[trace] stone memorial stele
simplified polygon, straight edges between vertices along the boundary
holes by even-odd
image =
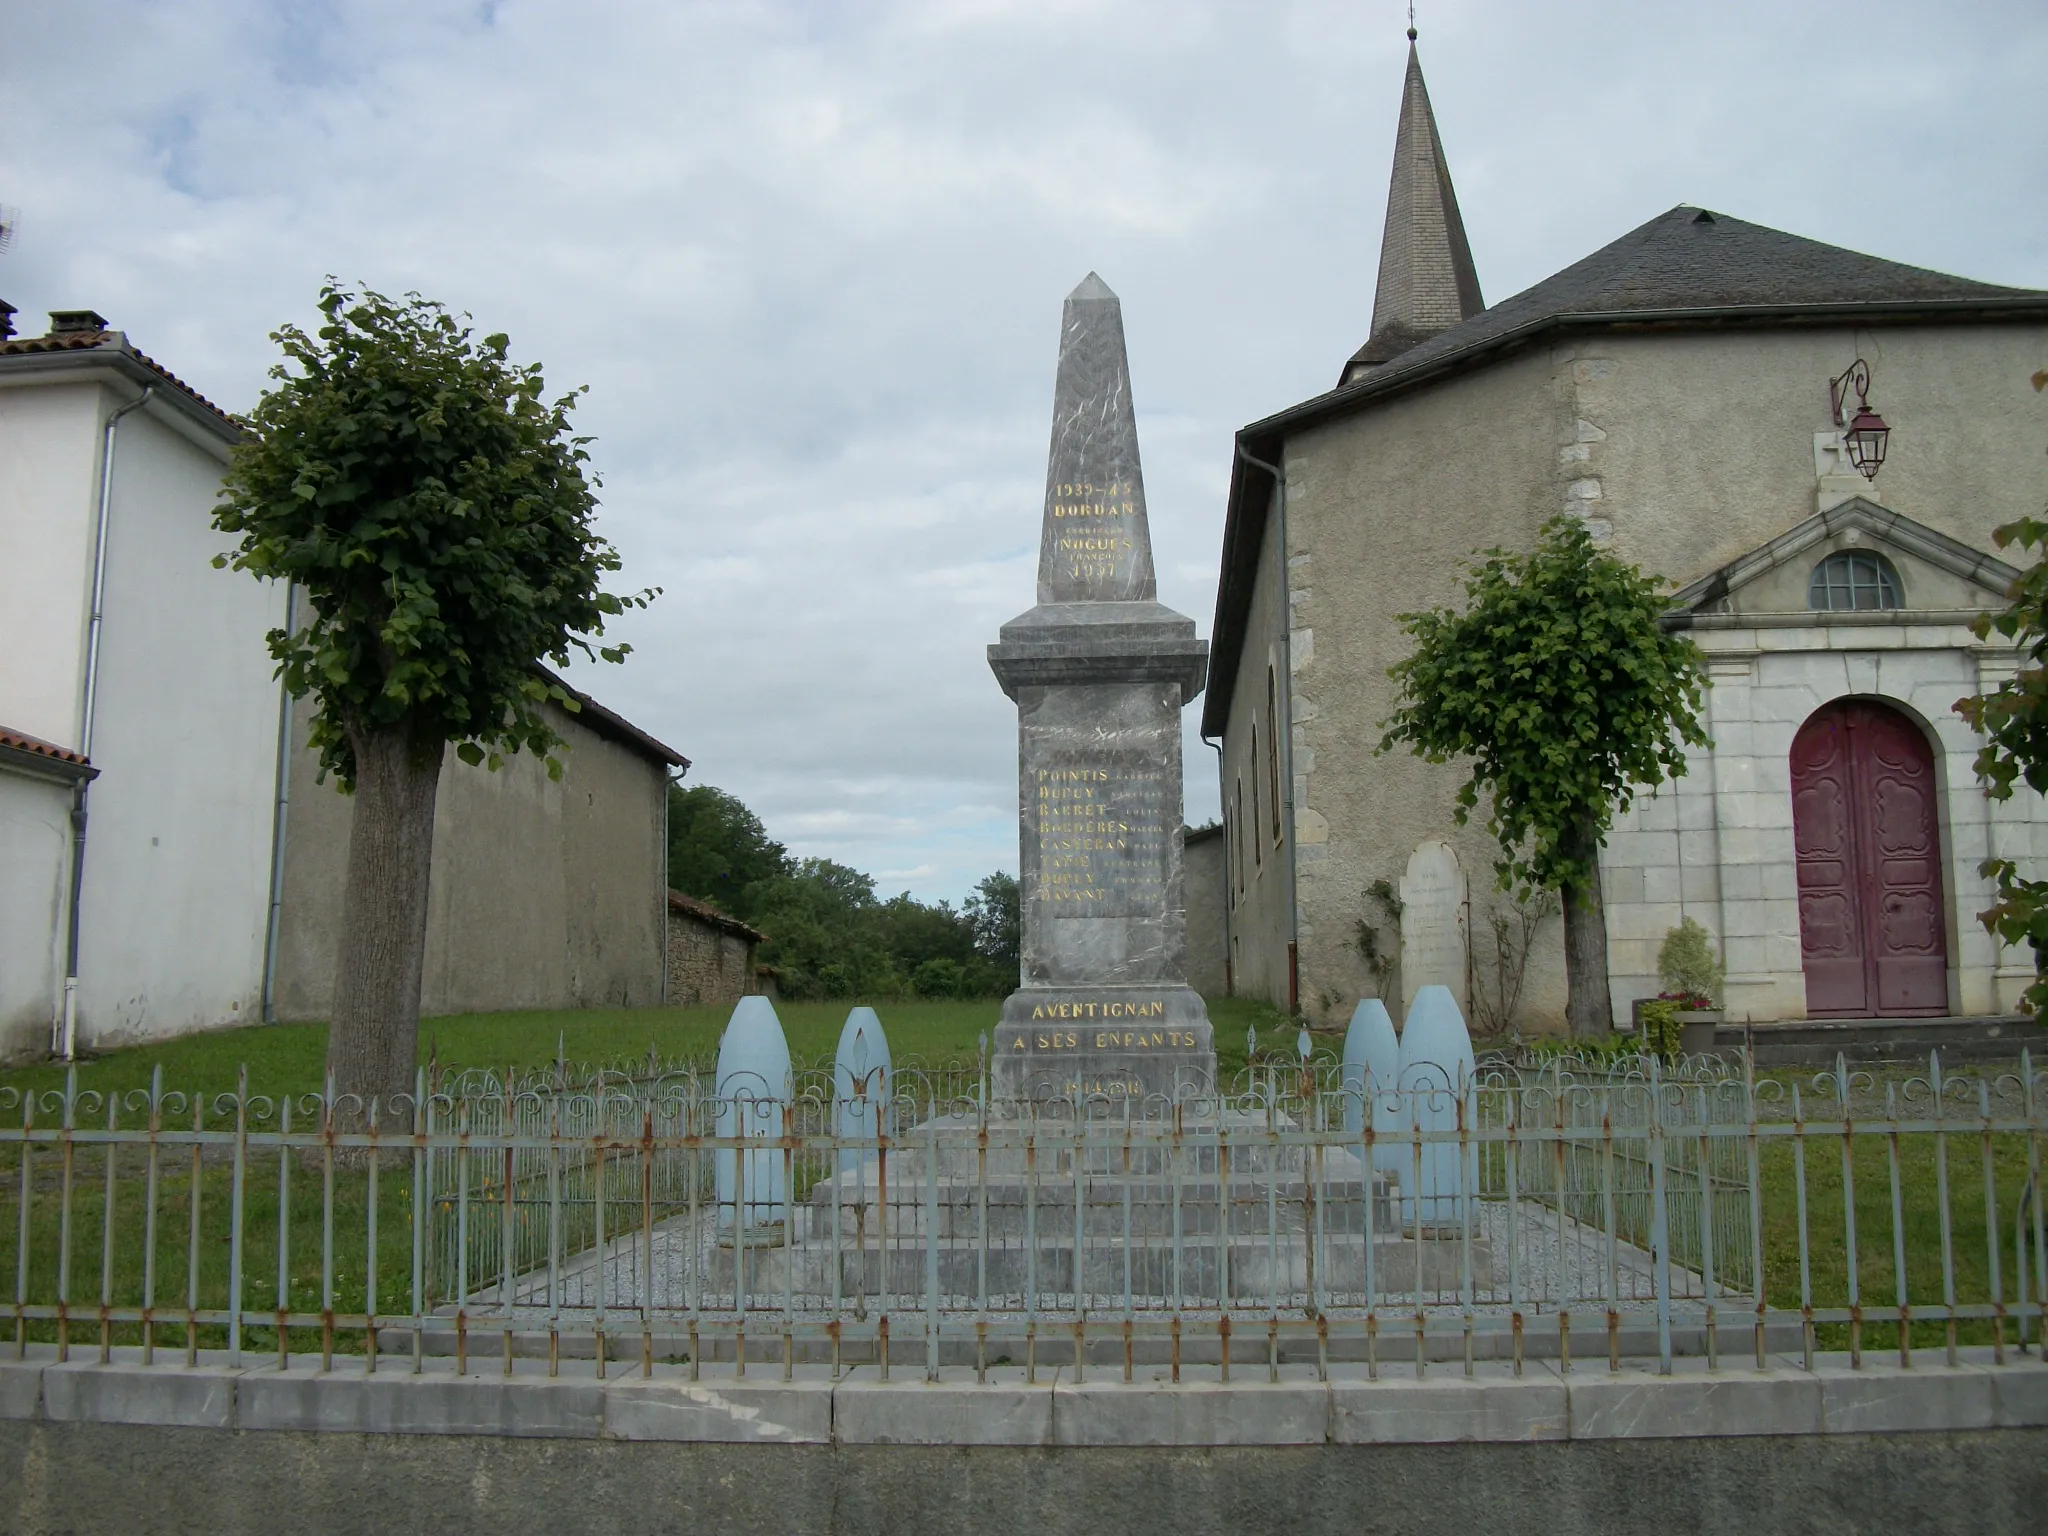
[[[1215,1069],[1211,1027],[1202,998],[1187,985],[1182,863],[1182,709],[1204,686],[1208,651],[1190,619],[1158,603],[1119,300],[1092,272],[1064,303],[1035,607],[1004,625],[988,660],[1019,712],[1022,939],[1021,987],[1005,1003],[992,1050],[995,1091],[1003,1099],[1184,1096],[1211,1090]]]
[[[1468,949],[1467,918],[1467,883],[1454,850],[1446,841],[1429,839],[1420,844],[1408,861],[1398,889],[1402,901],[1400,975],[1404,1004],[1411,1009],[1423,988],[1434,985],[1447,988],[1462,1007],[1467,997]]]

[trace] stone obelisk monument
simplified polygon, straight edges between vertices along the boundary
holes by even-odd
[[[1184,1095],[1208,1090],[1215,1076],[1212,1032],[1203,1001],[1186,983],[1186,937],[1182,874],[1182,709],[1205,684],[1207,652],[1190,619],[1158,604],[1120,306],[1115,294],[1092,272],[1064,303],[1035,607],[1004,625],[988,656],[996,678],[1019,707],[1022,985],[1005,1003],[993,1054],[996,1091],[1007,1098]]]

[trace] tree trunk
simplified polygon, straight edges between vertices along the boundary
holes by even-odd
[[[373,1096],[385,1101],[380,1121],[396,1129],[390,1101],[413,1093],[437,788],[444,742],[416,743],[404,726],[348,731],[356,762],[356,786],[327,1061],[338,1093],[358,1096],[362,1108],[346,1119],[362,1124]]]
[[[1582,840],[1583,853],[1592,870],[1590,881],[1582,888],[1567,885],[1563,892],[1563,904],[1568,994],[1567,1013],[1569,1032],[1575,1038],[1606,1036],[1614,1031],[1609,981],[1607,937],[1599,865],[1599,844],[1589,833]]]

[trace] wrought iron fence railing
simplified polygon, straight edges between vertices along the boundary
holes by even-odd
[[[607,1361],[795,1359],[1069,1362],[1256,1359],[1508,1357],[1688,1353],[1847,1350],[2030,1349],[2048,1322],[2048,1264],[2039,1176],[2048,1134],[2048,1078],[2025,1054],[2011,1068],[1964,1075],[1833,1072],[1792,1080],[1696,1063],[1680,1071],[1488,1062],[1469,1081],[1404,1092],[1359,1091],[1333,1060],[1256,1067],[1213,1097],[1173,1105],[1112,1101],[992,1104],[981,1071],[899,1069],[859,1136],[845,1136],[829,1070],[800,1071],[786,1100],[727,1096],[687,1063],[609,1074],[453,1074],[387,1106],[312,1095],[172,1091],[0,1090],[0,1280],[15,1353],[39,1339],[73,1350],[251,1354],[388,1354],[585,1353]]]

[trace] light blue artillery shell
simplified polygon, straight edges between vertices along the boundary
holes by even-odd
[[[793,1099],[793,1073],[786,1037],[772,1003],[765,997],[751,996],[740,999],[722,1036],[717,1063],[715,1133],[721,1137],[774,1138],[783,1134],[783,1112]],[[785,1193],[784,1158],[779,1148],[746,1153],[744,1170],[736,1150],[722,1148],[713,1156],[720,1225],[731,1226],[739,1201],[744,1201],[748,1226],[782,1220]]]
[[[1390,1014],[1381,998],[1366,998],[1358,1002],[1346,1034],[1343,1051],[1342,1083],[1345,1090],[1345,1123],[1348,1134],[1363,1135],[1368,1087],[1371,1095],[1374,1129],[1379,1137],[1396,1137],[1406,1128],[1396,1093],[1399,1077],[1400,1049]],[[1375,1147],[1375,1166],[1398,1171],[1401,1151],[1391,1140]]]
[[[1476,1100],[1473,1085],[1475,1063],[1468,1027],[1450,991],[1440,984],[1421,987],[1410,1008],[1400,1042],[1399,1081],[1405,1125],[1424,1131],[1456,1131],[1463,1103],[1465,1124],[1470,1127]],[[1410,1194],[1421,1198],[1420,1218],[1425,1227],[1461,1224],[1466,1214],[1466,1196],[1476,1187],[1476,1147],[1461,1166],[1459,1145],[1447,1141],[1420,1146],[1419,1168],[1415,1144],[1403,1149],[1404,1187],[1403,1220],[1412,1221],[1416,1214]]]
[[[835,1136],[869,1141],[885,1133],[894,1135],[895,1127],[892,1111],[893,1067],[886,1035],[874,1009],[864,1006],[851,1009],[842,1029],[835,1056],[833,1122]],[[848,1173],[877,1158],[877,1153],[843,1148],[836,1159],[841,1173]]]

